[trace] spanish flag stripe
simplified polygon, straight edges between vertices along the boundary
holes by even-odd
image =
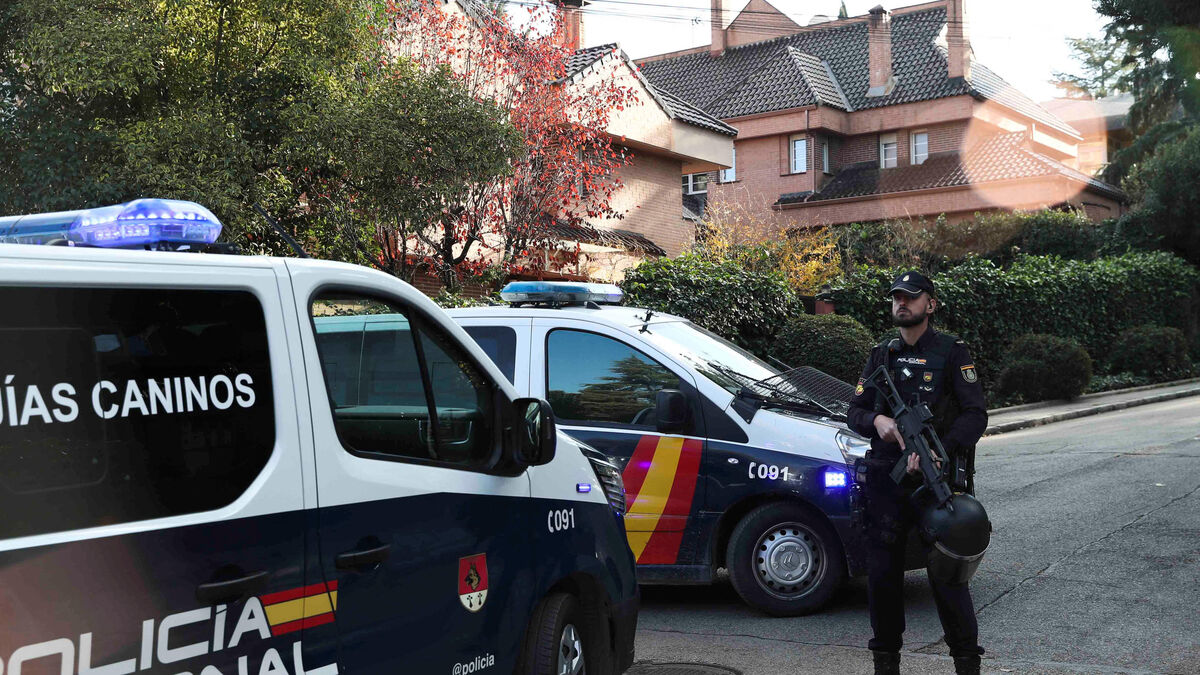
[[[685,518],[690,515],[701,461],[702,449],[702,443],[695,439],[686,439],[683,443],[681,455],[673,484],[663,512],[665,516],[681,516]]]
[[[659,437],[651,436],[641,436],[634,451],[622,474],[622,478],[626,489],[627,503],[632,504],[636,499],[653,459]]]
[[[668,532],[658,531],[652,533],[641,555],[637,560],[637,564],[673,564],[677,562],[678,554],[684,532],[681,530]]]
[[[260,602],[264,605],[274,604],[318,593],[322,593],[328,590],[336,590],[337,584],[336,580],[328,584],[324,583],[319,583],[304,587],[297,588],[261,596],[259,598]]]
[[[654,458],[638,497],[631,505],[625,516],[627,531],[651,533],[656,529],[666,503],[668,495],[675,478],[684,439],[679,438],[663,437],[658,440]],[[629,537],[629,542],[636,559],[640,557],[649,539],[639,536]]]
[[[322,615],[298,620],[272,627],[272,636],[278,636],[283,634],[327,624],[333,622],[335,618],[335,614],[330,613]]]
[[[275,625],[332,612],[336,602],[336,592],[328,593],[323,592],[316,595],[264,606],[268,621],[271,625]]]

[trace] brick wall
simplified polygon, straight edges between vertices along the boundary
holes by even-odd
[[[596,221],[595,226],[627,230],[641,234],[660,246],[672,257],[692,246],[695,238],[695,226],[682,218],[681,181],[682,164],[680,160],[635,152],[632,162],[618,173],[624,185],[612,198],[611,206],[624,215],[623,219]]]

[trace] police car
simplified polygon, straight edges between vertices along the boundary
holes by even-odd
[[[549,400],[559,428],[603,453],[621,468],[629,505],[624,522],[642,583],[697,584],[713,582],[718,568],[727,568],[733,585],[746,603],[776,615],[804,614],[820,608],[848,576],[865,573],[862,546],[850,517],[851,464],[868,450],[870,442],[848,430],[843,420],[848,391],[824,399],[813,390],[819,387],[850,388],[813,370],[808,388],[735,345],[679,317],[619,305],[621,290],[611,285],[558,282],[514,282],[500,293],[510,306],[457,309],[448,313],[481,345],[521,393]]]
[[[545,401],[518,397],[510,383],[473,342],[421,293],[392,277],[365,268],[321,261],[181,252],[211,247],[222,226],[199,204],[139,199],[111,208],[0,219],[0,299],[6,315],[0,331],[0,514],[0,673],[254,675],[552,673],[614,673],[632,663],[638,589],[621,519],[625,504],[619,472],[556,430]]]

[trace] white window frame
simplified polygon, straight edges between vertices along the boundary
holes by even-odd
[[[879,149],[879,165],[881,169],[894,168],[898,166],[898,142],[896,133],[880,134],[878,143]],[[889,165],[889,158],[887,154],[887,150],[890,145],[893,152]]]
[[[789,139],[789,165],[790,173],[795,174],[805,173],[808,169],[807,161],[808,149],[808,137],[804,136],[794,136]],[[800,152],[796,152],[798,144],[800,148]]]
[[[832,173],[831,172],[829,142],[825,141],[822,145],[822,167],[823,173],[828,174]]]
[[[729,183],[737,181],[736,172],[736,164],[737,160],[736,155],[736,146],[732,150],[731,164],[730,168],[721,170],[720,175],[720,183]]]
[[[683,179],[682,184],[684,194],[690,195],[697,194],[707,194],[707,172],[699,172],[701,173],[683,174]],[[697,181],[696,176],[705,176],[704,189],[696,189],[695,185]]]
[[[910,163],[914,165],[922,164],[928,159],[929,153],[929,136],[928,131],[924,129],[910,132]],[[924,136],[924,144],[925,148],[923,154],[919,154],[917,150],[917,136]]]

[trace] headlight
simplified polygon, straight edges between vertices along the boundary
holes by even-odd
[[[856,434],[844,431],[839,431],[835,437],[838,446],[847,464],[849,465],[853,464],[855,460],[865,457],[866,452],[870,449],[870,441]]]
[[[625,489],[621,472],[603,453],[583,443],[578,443],[584,455],[588,459],[609,503],[617,515],[623,516],[626,510]]]

